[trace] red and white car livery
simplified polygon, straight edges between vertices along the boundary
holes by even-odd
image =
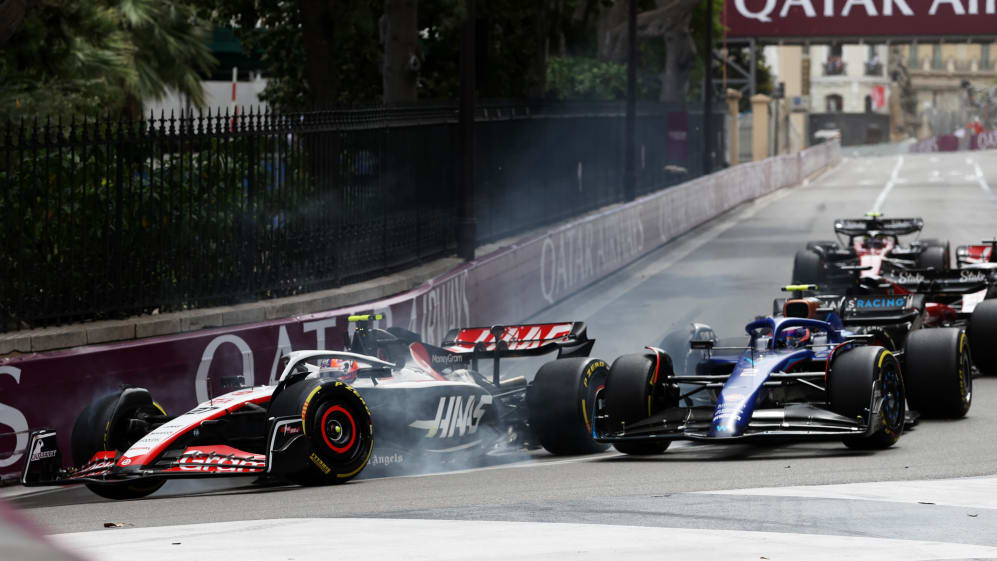
[[[54,430],[32,433],[32,453],[21,477],[25,485],[85,484],[97,494],[111,498],[137,498],[153,492],[170,478],[245,475],[280,476],[301,484],[341,483],[357,475],[372,460],[374,465],[403,465],[428,454],[437,459],[493,452],[497,445],[524,447],[545,446],[555,452],[574,453],[599,450],[586,427],[582,411],[590,384],[604,374],[605,363],[585,358],[595,342],[587,338],[584,324],[570,322],[452,330],[442,348],[420,342],[416,334],[398,328],[370,329],[368,316],[353,316],[357,324],[348,352],[319,350],[295,351],[285,355],[280,377],[275,385],[238,389],[205,401],[184,414],[169,417],[147,389],[130,387],[94,400],[79,416],[72,435],[73,468],[64,469]],[[498,360],[555,353],[561,358],[541,367],[532,384],[523,377],[502,378]],[[494,359],[491,378],[478,373],[478,361]],[[378,435],[376,449],[373,438],[375,421]]]

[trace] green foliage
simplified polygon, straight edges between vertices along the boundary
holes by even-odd
[[[298,108],[311,105],[305,64],[307,59],[302,32],[302,16],[298,0],[189,0],[197,5],[201,17],[220,27],[232,27],[244,50],[260,57],[268,72],[268,83],[260,99],[277,108]],[[381,95],[380,57],[378,20],[383,13],[383,0],[353,0],[337,4],[337,16],[343,20],[340,33],[334,39],[333,47],[342,78],[337,99],[322,101],[321,105],[345,105],[376,102]],[[325,52],[317,56],[328,56]]]
[[[0,54],[0,118],[103,112],[137,114],[142,100],[161,98],[170,87],[189,97],[195,105],[204,103],[200,75],[208,71],[214,61],[204,40],[204,30],[188,6],[166,0],[99,0],[91,3],[71,0],[40,0],[30,4],[23,20]]]
[[[45,300],[56,296],[74,311],[87,310],[91,302],[104,301],[108,290],[121,290],[110,275],[122,265],[127,268],[131,292],[123,297],[149,303],[145,311],[170,304],[160,299],[163,294],[206,293],[205,285],[225,292],[225,286],[238,283],[245,272],[233,255],[244,249],[246,236],[269,237],[302,205],[315,199],[317,188],[310,179],[306,152],[300,145],[288,146],[283,133],[270,138],[222,135],[179,141],[170,138],[172,125],[159,122],[160,131],[149,131],[147,122],[117,124],[101,122],[83,127],[40,126],[38,130],[15,134],[13,141],[25,149],[11,149],[0,173],[0,234],[6,242],[0,252],[0,268],[9,274],[7,287],[20,299],[15,309],[50,309]],[[191,262],[217,264],[197,272],[175,268],[188,255]],[[0,302],[0,316],[13,313]],[[222,133],[222,120],[216,121],[217,133]]]
[[[594,58],[578,57],[553,57],[548,59],[547,74],[547,97],[560,100],[625,100],[627,89],[627,69],[626,64],[602,61]],[[638,99],[656,99],[660,88],[658,73],[641,65],[638,74]]]
[[[554,57],[548,60],[548,96],[556,99],[617,100],[625,98],[627,89],[627,72],[626,65],[612,62],[606,62],[591,58],[573,57]]]

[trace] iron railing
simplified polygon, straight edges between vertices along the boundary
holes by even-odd
[[[99,118],[0,124],[0,331],[160,311],[164,312],[297,294],[369,278],[454,251],[457,203],[457,107],[441,105],[280,113],[260,112],[152,117],[132,122]],[[479,107],[477,213],[479,243],[495,240],[622,199],[623,104],[611,103],[532,105],[490,102]],[[652,191],[698,174],[699,151],[687,146],[700,141],[696,116],[690,116],[684,139],[666,123],[682,108],[653,104],[641,107],[638,132],[640,193]]]

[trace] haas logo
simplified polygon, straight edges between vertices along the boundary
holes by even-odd
[[[492,401],[492,395],[480,395],[480,401],[475,402],[479,396],[472,395],[467,397],[459,396],[441,397],[434,420],[418,420],[409,424],[410,427],[427,430],[426,438],[447,438],[475,433],[481,418]]]

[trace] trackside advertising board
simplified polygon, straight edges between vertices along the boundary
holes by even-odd
[[[625,266],[672,239],[742,203],[788,186],[841,158],[837,142],[813,147],[799,154],[744,164],[654,193],[627,204],[615,205],[504,247],[395,297],[341,309],[272,321],[0,359],[0,475],[9,477],[20,472],[30,430],[48,427],[58,430],[60,447],[68,452],[74,420],[89,402],[126,384],[147,388],[169,414],[179,414],[212,397],[223,394],[222,377],[241,376],[245,385],[271,384],[280,374],[280,358],[293,350],[340,349],[351,326],[346,317],[371,310],[384,315],[377,327],[400,326],[419,333],[427,343],[439,344],[450,328],[517,323]]]
[[[783,38],[876,37],[954,36],[993,35],[997,29],[997,0],[726,0],[726,23],[729,37]]]

